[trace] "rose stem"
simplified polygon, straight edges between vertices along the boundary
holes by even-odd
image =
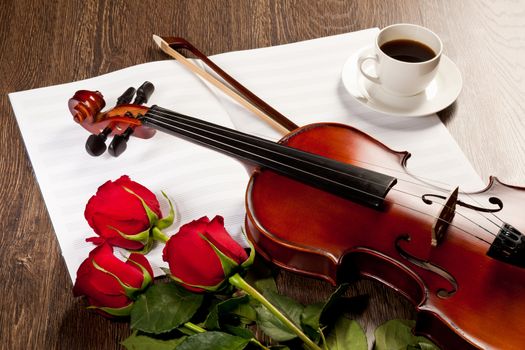
[[[250,342],[258,346],[262,349],[267,350],[269,350],[269,348],[268,348],[261,343],[256,339],[251,337]]]
[[[239,274],[235,274],[229,278],[229,282],[236,287],[239,288],[247,293],[262,304],[276,317],[292,331],[310,348],[316,350],[323,350],[319,347],[310,339],[292,322],[284,315],[274,306],[260,293],[254,288],[245,281]]]
[[[163,233],[160,229],[155,226],[152,230],[153,230],[153,238],[162,242],[165,243],[169,240],[169,237]]]
[[[319,328],[319,332],[322,340],[323,346],[325,350],[329,350],[326,342],[326,337],[325,339],[324,333],[321,328]]]
[[[206,332],[206,330],[195,324],[191,322],[186,322],[183,326],[197,333],[202,333]],[[262,344],[256,339],[251,337],[250,342],[258,346],[262,349],[266,350],[270,350]]]
[[[206,332],[206,330],[195,324],[191,322],[186,322],[185,324],[184,322],[184,327],[185,327],[197,333],[202,333]]]

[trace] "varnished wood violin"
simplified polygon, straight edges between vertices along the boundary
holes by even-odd
[[[156,106],[148,107],[141,105],[153,88],[144,84],[138,100],[131,104],[130,91],[113,109],[102,111],[105,103],[100,92],[78,91],[70,101],[69,106],[75,120],[92,133],[85,146],[94,156],[105,149],[105,140],[111,134],[115,135],[109,151],[118,156],[125,148],[125,141],[131,134],[144,138],[152,137],[156,130],[179,136],[229,155],[256,167],[247,186],[245,227],[249,238],[262,256],[282,268],[337,284],[360,277],[372,278],[392,288],[410,300],[417,310],[416,333],[426,335],[445,349],[524,349],[525,333],[521,331],[525,308],[525,217],[522,212],[525,201],[525,188],[505,185],[493,177],[485,190],[474,193],[462,193],[457,188],[449,191],[432,186],[408,173],[405,166],[409,157],[409,152],[396,152],[369,136],[350,126],[332,123],[319,123],[296,128],[277,143],[220,126]]]

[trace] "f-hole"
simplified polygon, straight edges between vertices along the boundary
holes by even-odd
[[[492,213],[500,212],[503,208],[503,202],[497,197],[491,197],[487,200],[498,208],[488,208],[477,206],[470,204],[464,202],[460,200],[457,200],[456,204],[463,207],[477,211],[481,212]],[[432,197],[444,200],[447,198],[441,195],[433,194],[424,194],[421,198],[425,204],[431,205],[434,202],[428,197]]]
[[[405,235],[397,238],[395,243],[396,249],[401,256],[402,257],[411,263],[421,268],[434,273],[438,275],[447,281],[451,286],[450,290],[443,289],[439,289],[436,291],[436,295],[441,298],[445,299],[450,297],[455,294],[458,288],[458,284],[455,278],[449,273],[442,268],[430,262],[419,259],[413,256],[404,250],[400,245],[400,241],[410,242],[411,239],[409,235]]]

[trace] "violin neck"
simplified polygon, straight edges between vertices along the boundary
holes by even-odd
[[[152,106],[141,120],[144,125],[177,136],[185,138],[191,141],[221,152],[245,162],[272,170],[289,177],[352,200],[369,206],[378,208],[382,206],[387,193],[396,182],[395,178],[379,173],[337,161],[254,136],[188,116],[157,106]]]

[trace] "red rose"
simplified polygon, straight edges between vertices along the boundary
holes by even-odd
[[[73,290],[74,296],[86,296],[91,308],[94,308],[105,316],[125,316],[130,314],[133,303],[133,299],[136,293],[143,290],[152,282],[153,272],[148,260],[141,254],[133,253],[129,257],[125,263],[113,255],[113,248],[108,244],[102,244],[91,251],[88,258],[82,263],[77,272],[77,276]]]
[[[147,188],[131,180],[126,174],[115,181],[108,181],[98,188],[97,192],[87,203],[84,215],[89,224],[98,236],[86,239],[98,245],[106,242],[112,245],[134,250],[143,249],[148,250],[151,246],[153,234],[152,229],[156,227],[160,229],[167,227],[173,222],[173,210],[167,218],[159,220],[162,215],[159,203],[155,195]]]
[[[246,266],[249,260],[246,252],[237,242],[233,240],[224,227],[224,222],[222,216],[217,216],[211,222],[206,216],[182,226],[177,234],[173,235],[168,241],[163,251],[163,260],[168,262],[172,278],[191,291],[217,290],[222,283],[239,265]]]

